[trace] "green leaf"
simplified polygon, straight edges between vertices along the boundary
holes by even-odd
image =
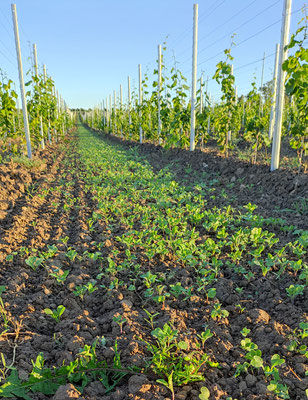
[[[168,386],[171,392],[173,393],[173,382],[172,378],[174,371],[172,371],[168,377]]]
[[[186,350],[188,349],[188,345],[187,342],[183,341],[179,341],[181,342],[178,342],[178,348],[182,350]]]
[[[255,355],[252,359],[250,363],[253,367],[258,368],[264,367],[263,366],[263,361],[261,357]]]
[[[268,385],[267,388],[269,391],[274,391],[276,389],[277,385],[275,382],[276,381],[271,381],[271,384]]]
[[[199,398],[201,400],[208,400],[210,396],[210,392],[208,388],[206,387],[202,387],[200,391]]]
[[[61,305],[60,304],[57,308],[58,317],[60,317],[64,312],[66,308],[65,306]]]
[[[168,389],[168,382],[163,379],[157,379],[156,382],[161,384],[167,387]]]
[[[280,358],[279,354],[274,354],[271,359],[272,368],[273,367],[274,367],[284,364],[285,360]]]
[[[8,377],[7,382],[3,384],[0,388],[0,397],[8,398],[12,398],[16,397],[16,396],[25,400],[31,400],[31,398],[26,393],[30,390],[27,388],[22,387],[21,381],[19,379],[17,371],[13,369],[10,376]]]
[[[40,352],[37,357],[35,362],[32,361],[33,366],[33,368],[34,366],[33,371],[41,371],[43,369],[44,363],[44,357],[42,352]]]
[[[25,261],[27,265],[31,267],[32,269],[36,270],[36,268],[40,266],[44,260],[45,259],[34,256],[29,256]]]
[[[242,336],[246,337],[250,332],[251,330],[245,327],[239,332],[243,335]]]
[[[212,288],[208,290],[207,295],[208,297],[212,299],[213,298],[216,296],[216,288]]]

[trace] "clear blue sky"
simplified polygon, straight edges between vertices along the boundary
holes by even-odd
[[[47,65],[48,73],[53,77],[60,92],[70,107],[91,107],[99,103],[122,84],[125,100],[127,89],[127,76],[131,75],[132,83],[137,83],[138,63],[142,64],[143,71],[153,71],[157,58],[157,45],[163,42],[168,35],[166,65],[173,65],[173,53],[179,61],[177,65],[190,82],[191,68],[192,19],[194,0],[120,0],[116,1],[92,0],[16,0],[17,10],[20,27],[21,42],[24,70],[30,69],[30,44],[37,43],[39,63]],[[280,41],[280,35],[283,0],[199,0],[199,33],[198,76],[203,70],[205,76],[209,76],[209,91],[216,99],[219,94],[219,87],[212,79],[217,62],[224,58],[223,50],[229,46],[231,33],[236,33],[235,42],[237,46],[231,51],[234,56],[234,72],[239,94],[247,92],[254,77],[260,82],[262,61],[246,66],[246,64],[262,59],[264,51],[268,57],[265,61],[265,81],[270,80],[273,71],[275,44]],[[18,84],[18,76],[11,13],[11,0],[0,0],[0,67]],[[298,12],[292,15],[291,32],[295,31],[302,14]],[[305,4],[305,0],[293,0],[292,11],[297,11]]]

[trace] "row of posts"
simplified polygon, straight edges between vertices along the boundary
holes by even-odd
[[[280,45],[276,44],[276,51],[274,71],[274,85],[272,102],[268,136],[273,141],[272,148],[271,171],[276,170],[279,166],[281,140],[282,122],[284,103],[284,85],[286,74],[282,69],[282,65],[287,57],[287,50],[284,49],[288,42],[290,28],[291,8],[292,0],[284,0],[283,14]],[[198,19],[198,4],[194,4],[193,9],[193,35],[192,68],[191,105],[190,151],[195,151],[196,114],[197,68]],[[160,95],[161,91],[162,75],[162,62],[161,45],[158,45],[158,74],[157,89],[158,111],[158,132],[159,144],[161,144],[161,133],[162,129],[161,114],[161,99]],[[106,108],[104,104],[103,109],[106,109],[107,115],[109,114],[108,110],[116,112],[116,93],[114,90],[114,103],[112,108],[111,96],[109,96],[109,108],[108,105],[108,98],[106,98]],[[138,67],[139,83],[139,106],[142,106],[142,82],[141,63]],[[128,77],[128,104],[129,122],[131,125],[131,118],[130,114],[131,106],[130,77]],[[202,102],[202,96],[203,76],[201,76],[200,112],[202,112],[203,105]],[[143,133],[141,124],[140,122],[139,133],[139,139],[141,144],[143,141]],[[261,88],[263,84],[263,80],[265,53],[264,53],[262,71]],[[120,86],[120,105],[122,108],[122,86]],[[262,113],[262,100],[260,96],[260,113]],[[234,91],[237,92],[237,87]],[[141,110],[139,116],[141,117]]]
[[[273,140],[272,151],[271,172],[279,167],[281,140],[282,119],[284,104],[284,85],[286,74],[282,69],[282,65],[287,56],[287,50],[284,50],[288,42],[290,27],[291,8],[292,0],[284,0],[283,18],[281,32],[281,45],[277,44],[276,51],[274,74],[274,88],[269,129],[269,137]],[[194,4],[193,9],[193,42],[192,65],[191,111],[190,149],[192,152],[195,148],[196,110],[197,61],[198,23],[198,4]],[[32,153],[27,108],[20,45],[17,17],[16,5],[12,3],[12,13],[15,37],[16,50],[18,63],[19,77],[26,140],[28,157],[32,158]],[[161,131],[162,127],[160,111],[161,73],[162,66],[161,61],[161,45],[158,45],[158,131],[159,143],[161,143]],[[138,68],[139,80],[139,106],[142,106],[142,78],[141,65],[140,63]],[[131,107],[130,78],[128,76],[129,122],[131,123],[130,109]],[[35,73],[38,78],[38,68],[36,47],[34,44],[34,59]],[[42,117],[40,117],[41,146],[44,148],[43,129],[43,124]],[[140,123],[139,134],[140,144],[143,140],[143,133],[141,124]],[[116,94],[114,91],[114,111],[116,108]],[[121,85],[120,101],[122,107],[122,87]],[[110,111],[112,109],[111,96],[109,98]],[[46,69],[44,65],[44,77],[46,81]],[[49,123],[48,136],[50,141],[50,125]],[[108,109],[108,99],[106,99],[106,109]],[[58,113],[60,106],[58,97]],[[284,49],[279,52],[279,48]]]
[[[29,120],[28,116],[27,105],[23,72],[20,44],[16,4],[12,4],[11,6],[15,40],[16,52],[18,64],[19,77],[22,106],[23,116],[28,158],[31,159],[32,157],[32,150],[30,136]],[[62,108],[67,108],[65,103],[59,93],[54,88],[54,95],[57,99],[56,117],[58,117]],[[39,75],[38,70],[37,52],[36,43],[33,45],[34,67],[35,76],[38,78]],[[43,150],[45,148],[43,122],[41,114],[40,117],[40,124],[41,146]],[[51,133],[50,120],[48,117],[48,140],[51,144]],[[47,81],[46,66],[43,64],[43,70],[45,84]],[[65,130],[64,123],[62,127],[64,135]],[[55,137],[57,141],[57,133],[55,129]]]

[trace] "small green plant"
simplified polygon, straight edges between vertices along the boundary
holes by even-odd
[[[165,302],[166,298],[170,296],[170,293],[169,293],[165,291],[166,287],[165,285],[157,285],[155,289],[156,289],[156,291],[157,295],[153,296],[153,300],[159,304],[161,303],[162,305],[162,310],[164,310],[165,306]]]
[[[246,308],[244,307],[240,304],[236,304],[235,307],[236,308],[238,309],[241,314],[245,311]]]
[[[66,253],[65,255],[72,261],[74,261],[76,258],[78,254],[76,250],[74,249],[69,249]]]
[[[29,256],[25,261],[25,263],[29,266],[30,266],[35,272],[37,268],[43,264],[44,258],[39,257],[32,255],[34,256]]]
[[[44,259],[48,259],[54,257],[58,251],[58,250],[57,246],[53,245],[47,245],[47,249],[49,249],[45,252],[42,252],[42,257],[43,255]]]
[[[197,335],[200,340],[201,340],[202,346],[204,348],[205,341],[206,341],[213,336],[213,334],[210,330],[209,328],[205,328],[207,329],[199,335]]]
[[[61,305],[59,305],[56,310],[52,310],[49,308],[44,309],[45,314],[50,316],[57,322],[59,322],[61,317],[65,310],[66,309],[65,306]]]
[[[243,287],[236,287],[235,290],[239,295],[241,295],[244,289]]]
[[[216,297],[216,288],[211,288],[207,291],[206,292],[207,301],[209,300],[207,299],[212,299]]]
[[[108,269],[107,267],[106,272],[110,274],[111,276],[115,276],[117,272],[117,266],[116,264],[111,257],[109,257],[107,258],[108,264]]]
[[[123,326],[126,321],[127,321],[123,316],[119,315],[113,317],[113,321],[117,323],[119,326],[120,328],[120,332],[122,335],[123,331]]]
[[[271,377],[272,378],[269,385],[267,386],[268,390],[272,392],[281,399],[290,399],[290,398],[287,385],[281,383],[280,380],[279,372],[277,368],[277,366],[279,366],[285,363],[285,360],[280,358],[279,354],[274,354],[271,359],[271,366],[265,366],[264,371],[265,376],[267,377]]]
[[[147,271],[147,273],[141,275],[141,278],[143,278],[144,283],[147,288],[151,288],[152,284],[154,284],[155,283],[157,279],[157,275],[153,274],[149,271]]]
[[[145,319],[146,322],[148,322],[152,329],[153,331],[154,329],[154,318],[160,314],[158,313],[150,313],[148,310],[144,309],[145,312],[148,318],[149,319]]]
[[[87,291],[87,288],[84,286],[76,286],[75,291],[74,289],[73,293],[76,297],[80,297],[81,300],[83,300],[84,296]]]
[[[12,253],[6,256],[6,261],[11,262],[13,261],[14,257],[15,256],[19,253],[17,252],[12,252]]]
[[[82,392],[89,383],[99,380],[105,389],[105,394],[109,394],[130,371],[122,368],[117,342],[113,345],[114,355],[113,362],[109,366],[106,360],[100,361],[96,354],[96,348],[100,339],[96,339],[92,346],[87,345],[80,351],[75,360],[66,365],[64,364],[60,367],[49,368],[44,366],[45,360],[42,352],[39,354],[35,361],[32,361],[33,368],[27,381],[21,381],[15,368],[11,368],[11,373],[4,384],[0,387],[0,397],[7,398],[17,397],[29,400],[28,392],[39,393],[49,396],[55,394],[57,390],[60,386],[70,382],[74,382]]]
[[[243,337],[247,337],[251,330],[245,327],[239,332],[241,333]]]
[[[67,277],[70,272],[70,270],[64,270],[64,271],[60,268],[56,268],[56,269],[50,272],[49,273],[50,276],[55,278],[57,282],[57,283],[61,284],[65,284],[64,283]]]
[[[300,323],[299,324],[299,328],[301,329],[300,334],[301,338],[304,339],[307,337],[308,337],[308,323],[302,322]]]
[[[89,281],[85,286],[86,290],[90,293],[92,293],[97,290],[99,289],[94,285],[96,285],[96,281],[94,279],[93,281]]]
[[[182,286],[180,282],[177,282],[175,285],[173,284],[170,285],[170,294],[172,294],[177,300],[179,297],[185,290]]]
[[[2,297],[3,292],[7,289],[6,288],[5,286],[0,286],[0,313],[3,320],[3,326],[5,330],[1,334],[5,333],[7,330],[9,325],[9,321],[10,319],[7,311],[5,308],[4,303]]]
[[[109,288],[110,290],[117,289],[121,286],[124,286],[125,285],[124,281],[117,279],[119,278],[114,277],[111,282],[109,286]],[[102,284],[101,287],[103,287]]]
[[[148,349],[152,355],[151,365],[155,373],[162,377],[156,381],[162,384],[170,390],[173,400],[175,399],[174,392],[174,385],[181,386],[191,382],[204,380],[204,378],[199,371],[202,365],[206,364],[212,366],[218,366],[218,363],[209,361],[209,357],[206,353],[200,354],[200,352],[192,351],[188,353],[188,343],[185,341],[177,341],[178,331],[167,324],[164,324],[163,328],[157,328],[151,333],[153,338],[155,339],[155,344],[146,343]]]
[[[2,367],[0,367],[0,384],[3,380],[4,382],[7,378],[7,375],[9,372],[15,368],[13,366],[15,362],[15,356],[16,348],[14,348],[13,359],[11,363],[9,364],[7,364],[5,357],[3,353],[0,353],[1,359]],[[0,389],[1,390],[1,387]],[[1,392],[0,393],[1,395]]]
[[[101,256],[102,254],[101,252],[97,252],[91,253],[87,251],[86,251],[83,253],[84,257],[87,257],[93,261],[97,261]]]
[[[97,290],[98,290],[98,287],[96,285],[96,281],[94,280],[92,280],[87,283],[87,284],[80,286],[76,286],[76,287],[73,293],[74,293],[75,296],[79,296],[82,301],[84,297],[84,295],[87,293],[85,292],[92,293]]]
[[[215,303],[214,306],[213,310],[211,311],[211,315],[212,319],[220,321],[222,318],[226,318],[229,316],[229,312],[226,310],[221,309],[221,306],[223,306],[219,303]]]
[[[245,358],[249,361],[245,361],[243,364],[239,364],[236,369],[235,373],[235,377],[239,376],[242,372],[246,372],[247,371],[249,367],[255,368],[256,369],[263,368],[263,364],[262,353],[260,349],[259,351],[257,344],[253,343],[250,338],[246,338],[241,341],[241,345],[242,349],[246,351]]]
[[[250,264],[258,266],[261,268],[262,274],[265,277],[270,270],[271,270],[272,267],[273,266],[268,264],[262,260],[257,259],[253,259],[251,263],[250,261]]]
[[[293,285],[291,284],[286,290],[288,297],[290,297],[292,302],[294,302],[294,299],[298,296],[303,294],[305,287],[304,285],[300,285],[300,284]]]
[[[69,236],[64,236],[66,237],[58,239],[62,242],[60,243],[63,243],[67,248],[68,239],[69,241]]]

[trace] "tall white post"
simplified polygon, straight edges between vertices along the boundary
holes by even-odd
[[[102,131],[104,132],[106,124],[107,124],[107,106],[105,102],[105,99],[103,99],[101,103],[102,120],[103,121],[102,126]]]
[[[47,75],[46,66],[47,65],[43,64],[43,70],[44,82],[46,85],[47,81]]]
[[[53,88],[53,94],[55,105],[56,106],[55,109],[55,119],[57,120],[59,116],[57,103],[56,90],[54,85]],[[56,124],[54,127],[54,133],[55,141],[58,142],[58,135],[56,127]]]
[[[260,99],[259,112],[261,116],[263,113],[263,109],[262,92],[263,83],[264,75],[264,71],[265,61],[266,55],[264,51],[264,53],[262,65],[261,81],[260,84]]]
[[[210,134],[210,122],[211,124],[210,114],[208,117],[208,122],[207,131],[209,137]]]
[[[17,124],[19,130],[20,128],[20,123],[19,112],[20,108],[19,99],[17,96],[16,100],[17,112]],[[15,82],[14,84],[14,88],[15,92],[17,91],[16,88]]]
[[[139,104],[140,108],[139,112],[140,124],[139,129],[140,143],[144,142],[143,141],[143,133],[141,120],[142,116],[141,108],[142,104],[142,76],[141,69],[141,65],[140,63],[138,67],[139,73]]]
[[[57,92],[57,97],[58,109],[59,117],[62,113],[63,111],[62,108],[61,94],[60,96],[58,89]],[[64,137],[64,124],[62,121],[62,133]]]
[[[130,78],[128,75],[128,111],[129,127],[129,137],[131,137],[131,89]]]
[[[108,108],[109,118],[109,125],[108,125],[110,133],[112,133],[112,111],[113,113],[112,100],[111,101],[112,96],[110,95],[106,97],[108,98],[108,103],[109,104]]]
[[[66,132],[67,134],[67,128],[65,131],[65,122],[64,121],[67,121],[66,120],[66,116],[64,120],[63,122],[62,121],[62,131],[64,136]],[[62,111],[65,113],[65,110],[64,107]]]
[[[231,128],[229,125],[228,137],[228,141],[230,142],[232,138]],[[231,68],[231,75],[233,75],[234,67],[232,63]],[[229,124],[231,119],[231,114],[229,111]]]
[[[26,100],[24,82],[22,62],[20,46],[19,34],[17,16],[16,4],[12,4],[11,6],[13,23],[14,27],[15,41],[16,51],[18,63],[19,76],[22,105],[23,113],[24,125],[27,148],[28,159],[32,159],[32,153],[30,135],[29,124],[28,119],[27,104]]]
[[[36,44],[33,44],[33,51],[34,67],[35,75],[38,79],[38,68],[37,55],[37,51]]]
[[[202,114],[203,110],[203,72],[200,78],[200,114]]]
[[[243,129],[245,125],[245,100],[243,97],[242,110],[242,119],[241,123]]]
[[[106,122],[106,115],[105,106],[105,102],[103,99],[101,103],[100,102],[102,117],[102,125],[103,129],[104,129]]]
[[[103,110],[105,117],[105,119],[104,132],[108,124],[108,107],[107,96],[103,101],[103,108],[104,106]]]
[[[33,44],[33,51],[34,65],[34,69],[36,78],[39,78],[38,68],[37,53],[37,49],[36,44]],[[40,128],[41,142],[41,146],[43,150],[45,149],[44,136],[43,121],[41,113],[39,117],[40,121]],[[37,82],[36,84],[38,84]]]
[[[66,106],[64,101],[62,97],[62,95],[60,96],[61,102],[61,108],[63,115],[64,113],[63,117],[64,117],[62,124],[62,127],[63,135],[67,133],[67,125],[66,110]]]
[[[282,124],[284,101],[284,95],[286,72],[282,70],[282,65],[287,58],[288,50],[285,50],[285,46],[288,44],[289,38],[290,25],[291,15],[291,10],[292,0],[285,0],[284,5],[283,18],[281,34],[281,41],[280,46],[281,50],[279,56],[278,78],[277,81],[276,110],[274,134],[273,138],[272,151],[271,167],[271,171],[278,169],[279,165],[280,158],[281,136]]]
[[[51,142],[51,129],[50,124],[49,111],[47,108],[48,120],[48,140],[50,144]],[[43,68],[44,83],[46,84],[47,82],[47,77],[46,66],[44,63]]]
[[[110,114],[110,118],[109,123],[110,121],[110,129],[112,134],[113,125],[112,127],[112,96],[110,93],[109,98],[109,106]]]
[[[56,90],[57,106],[58,116],[59,116],[61,112],[60,105],[60,99],[59,92],[60,91]]]
[[[107,108],[106,99],[104,99],[103,102],[103,115],[104,121],[103,128],[103,132],[105,132],[105,129],[107,125],[107,117],[108,119],[107,112]]]
[[[58,118],[59,118],[61,114],[60,99],[59,92],[57,89],[56,94],[57,98],[57,102]]]
[[[269,128],[269,139],[272,140],[274,126],[275,120],[276,103],[277,83],[278,64],[279,58],[279,56],[280,46],[278,42],[276,45],[276,51],[274,68],[273,87],[272,100],[270,117]]]
[[[115,134],[117,134],[117,130],[116,117],[116,92],[114,89],[114,128]]]
[[[108,98],[107,96],[105,101],[106,101],[105,105],[106,103],[106,124],[105,129],[106,129],[109,123],[109,117],[108,102]]]
[[[197,49],[198,27],[198,4],[194,4],[194,8],[193,31],[193,43],[192,66],[192,80],[191,103],[191,120],[190,143],[190,151],[193,151],[195,148],[195,129],[196,113],[195,109],[196,101],[196,94],[197,72]]]
[[[200,105],[199,109],[201,115],[203,111],[203,71],[200,78]],[[199,126],[200,131],[201,135],[201,148],[204,149],[204,134],[202,129],[203,128]]]
[[[162,64],[161,49],[161,45],[158,45],[158,72],[157,91],[158,111],[158,134],[159,146],[161,143],[161,131],[162,127],[161,116],[161,93],[162,73]]]
[[[122,120],[122,112],[123,96],[122,86],[120,83],[120,111],[121,109],[120,117]],[[121,138],[123,138],[123,132],[122,121],[120,121],[121,127]]]

